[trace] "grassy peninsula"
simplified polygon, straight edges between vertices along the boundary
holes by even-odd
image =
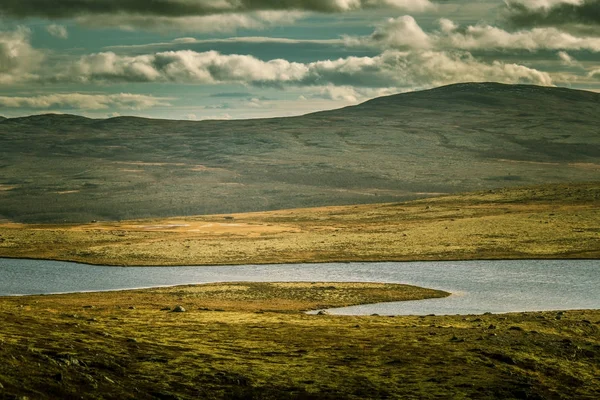
[[[229,283],[133,291],[5,298],[0,299],[0,399],[86,398],[91,399],[323,399],[405,398],[410,399],[460,398],[483,399],[597,399],[600,391],[600,311],[518,313],[505,315],[404,317],[305,315],[303,309],[387,300],[402,300],[443,296],[447,293],[397,285],[322,283],[237,283]],[[179,304],[186,312],[171,311]]]

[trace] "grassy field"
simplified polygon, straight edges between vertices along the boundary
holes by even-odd
[[[600,310],[540,312],[469,316],[358,316],[306,315],[303,311],[364,303],[444,297],[448,293],[402,285],[333,283],[232,283],[116,292],[0,298],[0,399],[86,398],[95,399],[358,399],[381,398],[434,399],[600,399]],[[600,258],[600,183],[540,186],[479,192],[401,203],[286,210],[270,212],[67,225],[21,225],[7,222],[0,227],[0,256],[60,259],[114,265],[243,264],[247,263],[512,258]],[[171,312],[179,304],[186,312]]]
[[[400,203],[312,208],[253,213],[114,222],[99,222],[80,225],[26,225],[7,223],[0,225],[0,257],[39,258],[76,261],[93,264],[120,265],[200,265],[346,261],[503,259],[548,258],[600,258],[600,183],[564,184],[493,190]]]
[[[302,310],[386,300],[403,300],[443,296],[447,293],[400,285],[321,283],[231,283],[119,292],[0,298],[0,399],[102,399],[358,399],[383,398],[430,399],[451,398],[492,399],[597,399],[600,395],[600,310],[469,316],[361,316],[305,315]],[[171,312],[176,305],[184,306],[185,312]]]

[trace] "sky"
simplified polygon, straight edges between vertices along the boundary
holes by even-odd
[[[455,83],[489,81],[566,87],[600,92],[600,0],[167,0],[0,0],[0,116],[11,117],[50,113],[66,113],[98,118],[132,115],[141,117],[194,120],[256,118],[297,115],[356,104],[375,97]]]

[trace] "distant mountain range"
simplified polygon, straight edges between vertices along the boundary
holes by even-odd
[[[490,83],[464,83],[428,90],[378,98],[356,106],[297,117],[249,120],[191,122],[124,117],[96,120],[70,115],[44,115],[0,120],[0,219],[28,222],[75,222],[160,216],[242,212],[286,208],[405,200],[445,193],[540,183],[599,180],[600,174],[600,94],[569,89]]]

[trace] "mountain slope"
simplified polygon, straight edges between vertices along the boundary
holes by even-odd
[[[46,115],[0,121],[0,216],[11,220],[49,222],[237,212],[323,205],[395,201],[437,194],[503,186],[555,182],[597,180],[600,169],[600,94],[559,88],[484,83],[453,85],[430,90],[378,98],[356,106],[298,117],[237,121],[171,121],[124,117],[100,120],[61,115]]]

